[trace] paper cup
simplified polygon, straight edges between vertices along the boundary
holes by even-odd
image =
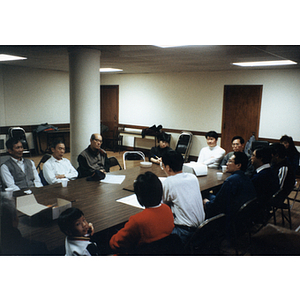
[[[226,166],[222,166],[222,172],[225,173],[227,172],[227,166],[225,165]]]
[[[13,194],[13,188],[5,188],[6,195],[8,198],[12,198]]]
[[[66,178],[62,178],[61,181],[62,187],[67,187],[68,183],[68,179]]]
[[[220,180],[222,179],[223,173],[221,172],[217,172],[217,179]]]

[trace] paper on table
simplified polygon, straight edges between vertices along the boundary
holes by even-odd
[[[207,166],[203,164],[195,162],[192,162],[188,163],[184,163],[183,168],[183,172],[186,173],[193,173],[197,176],[203,176],[207,175]]]
[[[141,206],[139,203],[135,194],[128,196],[117,200],[115,201],[130,205],[136,207],[145,209],[144,208],[146,207]]]
[[[28,195],[16,198],[17,206],[17,210],[29,216],[32,216],[37,213],[43,210],[48,208],[47,206],[39,204],[36,200],[33,194],[29,195]]]
[[[126,176],[124,175],[114,175],[106,174],[106,175],[105,179],[101,180],[100,182],[106,183],[117,184],[121,184],[124,180]]]

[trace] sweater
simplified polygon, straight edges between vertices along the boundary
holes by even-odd
[[[161,239],[170,235],[174,227],[173,217],[171,209],[165,204],[161,204],[160,206],[156,207],[152,207],[146,208],[141,212],[135,215],[131,216],[125,226],[114,235],[111,238],[109,243],[110,247],[114,250],[123,250],[130,249],[145,243],[150,243]]]
[[[202,163],[206,165],[210,168],[218,168],[220,163],[222,159],[225,154],[225,150],[219,146],[217,145],[214,147],[210,147],[208,146],[201,149],[199,155],[197,162],[200,163]]]

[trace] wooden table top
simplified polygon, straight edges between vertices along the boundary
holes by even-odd
[[[88,222],[92,222],[96,233],[127,221],[129,217],[141,211],[141,209],[118,202],[116,200],[133,194],[125,188],[132,186],[134,181],[138,175],[149,171],[153,172],[159,177],[165,177],[166,175],[162,169],[157,165],[153,164],[151,168],[145,168],[139,167],[108,173],[116,175],[126,175],[125,180],[120,184],[115,184],[101,183],[97,181],[86,181],[86,177],[68,182],[68,186],[64,188],[59,184],[50,185],[40,188],[33,188],[31,189],[38,203],[47,205],[56,203],[56,198],[61,198],[72,201],[72,206],[82,210]],[[63,245],[65,237],[57,225],[57,220],[51,220],[43,222],[36,222],[36,216],[30,217],[22,215],[19,219],[19,229],[23,237],[44,242],[50,250]],[[209,169],[207,176],[198,177],[201,191],[208,190],[223,183],[223,182],[229,175],[223,174],[223,180],[217,180],[216,174],[219,170]],[[16,192],[14,196],[21,196],[24,192]]]

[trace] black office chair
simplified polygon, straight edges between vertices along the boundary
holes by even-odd
[[[44,154],[37,166],[36,168],[38,171],[39,172],[42,170],[41,165],[45,163],[47,160],[51,158],[51,155],[49,154]]]
[[[166,237],[151,243],[144,244],[128,252],[128,255],[145,255],[149,256],[156,255],[182,255],[183,253],[184,247],[178,235],[174,234],[170,234],[170,235]]]
[[[110,168],[115,166],[119,166],[119,170],[122,170],[122,168],[118,161],[116,157],[109,157],[108,160],[109,160]]]
[[[42,167],[41,169],[42,164],[44,164],[47,160],[51,158],[51,155],[49,154],[44,154],[37,166],[36,168],[39,173],[39,176],[41,180],[41,182],[43,185],[44,186],[48,185],[48,183],[44,177]]]
[[[254,232],[253,230],[255,227],[258,214],[262,213],[264,207],[258,202],[257,196],[242,205],[238,211],[232,218],[230,226],[231,226],[230,231],[231,229],[230,241],[231,245],[235,248],[237,254],[240,247],[245,251],[249,250],[251,247],[251,242],[252,234],[261,228],[257,229]],[[245,238],[246,236],[246,242]]]
[[[275,194],[274,194],[271,201],[272,207],[273,217],[274,221],[274,225],[277,225],[276,218],[276,213],[279,208],[281,211],[282,222],[282,226],[284,226],[285,220],[289,223],[290,230],[291,228],[292,230],[292,225],[291,210],[290,212],[291,208],[290,202],[291,198],[289,198],[289,192],[288,194],[283,201],[278,201],[278,195],[280,191],[280,190]],[[284,213],[284,210],[287,210],[287,214]],[[289,191],[292,192],[292,191],[293,190]]]
[[[224,213],[217,215],[208,219],[201,223],[195,232],[188,241],[185,246],[185,253],[193,255],[213,255],[213,254],[217,255],[221,253],[221,244],[225,239],[226,217]]]

